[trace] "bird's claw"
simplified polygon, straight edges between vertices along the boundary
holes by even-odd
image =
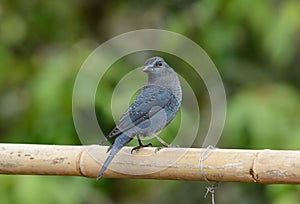
[[[145,144],[137,146],[133,148],[132,147],[131,154],[133,153],[133,151],[138,150],[144,147],[148,147],[151,146],[152,148],[152,143],[148,143],[150,144]]]
[[[161,150],[165,148],[170,148],[170,147],[174,148],[178,148],[181,146],[177,145],[173,146],[174,145],[164,145],[159,147],[158,146],[155,150],[155,154],[156,153]]]

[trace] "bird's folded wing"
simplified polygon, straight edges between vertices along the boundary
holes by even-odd
[[[119,122],[109,135],[106,136],[107,139],[110,139],[121,134],[121,133],[126,131],[138,125],[142,122],[150,118],[161,110],[164,109],[167,104],[172,100],[176,100],[176,99],[172,92],[168,89],[158,86],[153,85],[149,85],[142,88],[136,98],[130,106],[125,112],[122,116]]]

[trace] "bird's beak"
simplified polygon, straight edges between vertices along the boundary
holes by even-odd
[[[153,66],[149,65],[148,66],[144,66],[143,71],[146,72],[150,72],[153,68]]]

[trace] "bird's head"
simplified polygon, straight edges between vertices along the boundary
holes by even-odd
[[[158,74],[163,72],[167,69],[170,68],[168,64],[165,62],[163,58],[159,57],[152,57],[145,62],[143,71],[147,73],[149,73]]]

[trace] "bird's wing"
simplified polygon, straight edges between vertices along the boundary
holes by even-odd
[[[173,101],[175,97],[170,90],[159,86],[149,85],[142,88],[136,98],[130,106],[125,112],[122,116],[117,126],[112,130],[110,134],[106,136],[108,140],[115,137],[128,130],[134,127],[144,121],[150,118],[162,109],[153,109],[152,108],[157,107],[164,108],[173,98]],[[152,110],[150,113],[151,108],[152,109]]]

